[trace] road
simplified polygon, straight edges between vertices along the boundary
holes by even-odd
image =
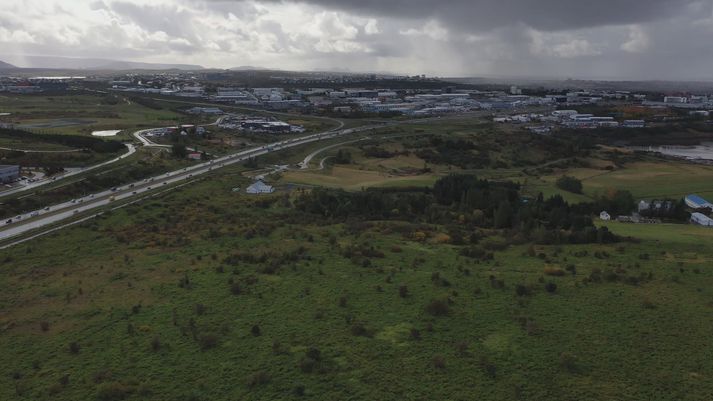
[[[54,182],[58,180],[81,174],[115,163],[132,155],[136,152],[136,147],[132,144],[125,144],[128,150],[127,152],[113,159],[94,165],[88,167],[66,172],[38,181],[32,183],[28,183],[20,187],[7,190],[8,191],[0,191],[0,196],[6,196],[34,189]]]
[[[354,140],[340,143],[331,145],[317,150],[307,155],[303,161],[298,164],[304,170],[309,168],[309,164],[314,157],[321,153],[330,149],[361,141],[369,139],[369,137],[367,137]],[[320,164],[320,169],[324,169],[324,159]]]

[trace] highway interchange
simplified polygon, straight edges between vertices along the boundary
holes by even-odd
[[[114,203],[123,203],[146,196],[172,184],[185,183],[217,169],[245,161],[252,158],[289,148],[361,132],[407,123],[422,123],[440,119],[440,117],[412,120],[401,120],[344,129],[344,123],[338,120],[339,126],[328,131],[280,141],[220,157],[185,168],[131,183],[59,204],[49,206],[0,221],[0,242],[18,238],[31,232],[36,232],[31,238],[38,236],[37,230],[44,229],[46,233],[57,229],[52,227],[63,221],[86,217],[87,212],[98,211]],[[150,130],[139,130],[134,135],[146,147],[154,144],[141,135]],[[122,159],[135,152],[135,147],[129,146],[130,153],[121,156]],[[106,164],[93,166],[92,169],[99,167]],[[24,241],[18,240],[10,245]],[[309,154],[305,162],[309,163]],[[87,172],[89,168],[82,171]]]

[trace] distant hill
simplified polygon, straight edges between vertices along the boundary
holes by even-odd
[[[50,56],[35,56],[9,55],[4,57],[22,68],[49,69],[66,69],[89,70],[130,70],[134,69],[157,70],[177,69],[178,70],[201,70],[204,68],[198,65],[178,64],[148,63],[94,58],[77,58]]]
[[[15,69],[17,69],[17,67],[11,64],[1,61],[0,62],[0,70]]]
[[[231,71],[266,71],[270,70],[268,68],[251,66],[242,66],[238,67],[230,68]]]

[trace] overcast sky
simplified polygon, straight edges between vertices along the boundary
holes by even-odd
[[[200,64],[206,67],[228,68],[246,65],[298,70],[336,70],[388,72],[445,76],[513,76],[640,79],[696,79],[713,80],[713,0],[283,0],[3,0],[0,9],[0,54],[19,54],[106,58],[148,62]]]

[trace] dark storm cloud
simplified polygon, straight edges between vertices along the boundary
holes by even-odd
[[[265,2],[286,1],[305,3],[332,9],[339,9],[364,15],[400,18],[433,18],[452,25],[461,30],[476,32],[489,30],[505,25],[523,24],[537,29],[550,31],[647,22],[676,15],[689,6],[700,6],[711,7],[711,0],[444,0],[439,1],[427,0],[265,0]]]

